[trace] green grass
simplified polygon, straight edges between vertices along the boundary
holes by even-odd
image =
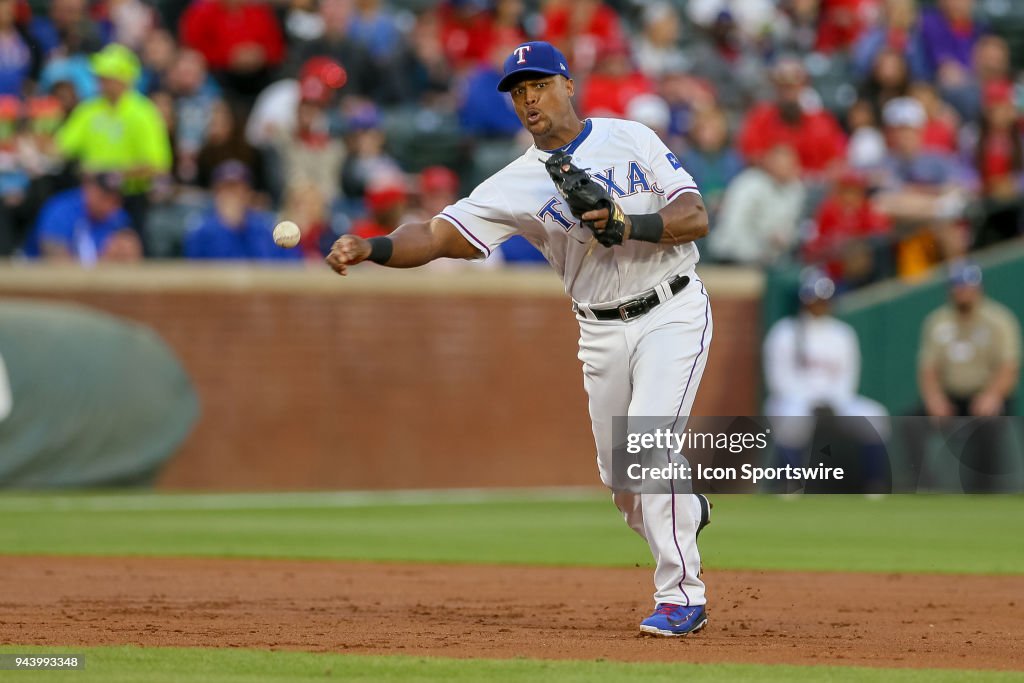
[[[302,558],[615,566],[651,563],[646,544],[626,528],[607,495],[575,495],[568,499],[499,497],[496,501],[447,495],[448,502],[433,502],[432,497],[341,497],[288,494],[277,496],[174,496],[150,494],[50,496],[52,495],[0,495],[0,553],[9,554],[157,555]],[[715,496],[714,524],[700,537],[706,567],[716,568],[984,573],[1024,573],[1024,544],[1011,541],[1024,537],[1024,496],[928,496],[918,495],[869,500],[859,496],[828,496],[785,499],[763,496]]]
[[[763,683],[833,682],[838,683],[889,681],[901,683],[990,682],[999,683],[1024,680],[1024,675],[1011,672],[944,670],[878,669],[857,667],[775,666],[728,664],[632,664],[600,661],[466,660],[399,656],[393,657],[237,650],[107,647],[103,648],[74,648],[72,653],[86,655],[86,667],[82,670],[9,674],[39,683],[171,683],[285,683],[332,680],[351,682],[404,683],[411,681],[435,681],[504,683],[546,681],[599,683],[636,680],[651,683],[697,680],[706,683],[756,681]],[[52,652],[72,654],[68,648],[49,648],[6,646],[0,652]]]

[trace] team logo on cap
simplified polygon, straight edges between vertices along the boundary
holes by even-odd
[[[517,64],[522,64],[526,63],[526,53],[532,49],[532,46],[528,45],[523,45],[514,49],[514,53],[517,57]]]

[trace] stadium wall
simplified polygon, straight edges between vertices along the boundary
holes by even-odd
[[[578,330],[559,282],[547,269],[528,272],[466,268],[402,272],[365,268],[342,280],[326,270],[149,264],[84,270],[64,266],[0,266],[0,296],[72,302],[143,323],[158,332],[180,360],[196,389],[202,411],[197,427],[157,480],[164,489],[279,490],[571,485],[597,484],[593,443],[576,347]],[[717,332],[694,412],[707,415],[749,414],[757,410],[760,282],[758,273],[702,270],[712,300]]]

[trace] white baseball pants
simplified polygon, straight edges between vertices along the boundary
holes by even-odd
[[[581,331],[579,357],[583,365],[584,379],[597,449],[597,462],[603,484],[612,486],[613,426],[614,416],[676,417],[675,430],[683,430],[706,365],[713,327],[709,298],[702,282],[691,270],[689,283],[682,291],[644,315],[628,322],[579,319]],[[699,502],[692,493],[676,493],[673,486],[671,494],[613,492],[613,499],[629,526],[646,540],[656,563],[654,602],[691,606],[705,604],[705,587],[699,577],[700,559],[695,537],[700,518]]]

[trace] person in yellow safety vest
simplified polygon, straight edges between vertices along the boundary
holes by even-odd
[[[83,169],[93,172],[116,172],[125,177],[123,191],[126,196],[143,195],[151,188],[154,179],[169,172],[172,164],[172,153],[166,125],[158,109],[152,101],[134,88],[141,71],[140,61],[131,50],[119,44],[110,44],[92,57],[91,64],[100,85],[100,95],[77,105],[58,132],[56,138],[58,148],[65,157],[78,161]]]

